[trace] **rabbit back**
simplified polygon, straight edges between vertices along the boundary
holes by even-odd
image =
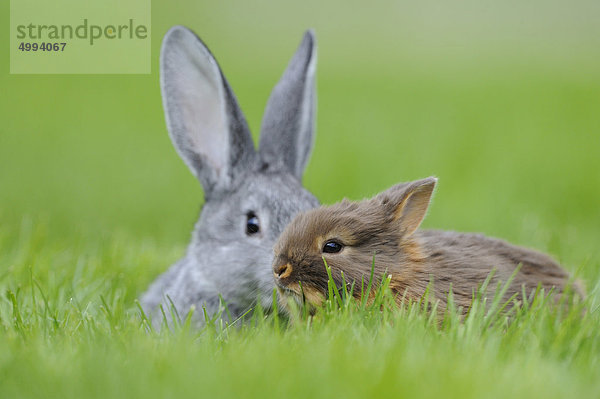
[[[487,290],[483,295],[487,297],[493,297],[498,286],[507,282],[519,266],[519,269],[505,294],[505,301],[515,294],[521,298],[524,290],[527,296],[535,292],[539,285],[547,294],[551,289],[561,295],[570,281],[570,274],[551,257],[538,251],[514,245],[500,239],[490,237],[480,234],[433,230],[422,230],[415,235],[423,255],[424,262],[417,268],[413,277],[423,281],[415,285],[421,289],[433,279],[433,285],[437,298],[444,301],[451,288],[457,304],[467,308],[472,300],[474,294],[493,270],[493,275]],[[575,293],[583,297],[583,290],[578,282],[574,282],[572,288]]]

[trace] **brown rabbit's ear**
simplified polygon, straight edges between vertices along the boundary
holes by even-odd
[[[426,214],[434,188],[437,182],[437,178],[430,177],[421,180],[397,185],[380,194],[380,198],[385,206],[387,206],[394,222],[398,222],[404,237],[411,235],[420,225]]]

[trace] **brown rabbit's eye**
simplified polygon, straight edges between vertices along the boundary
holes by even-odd
[[[260,231],[259,220],[257,216],[252,212],[247,213],[246,232],[247,235],[252,235],[256,234]]]
[[[322,251],[325,253],[337,253],[341,251],[343,247],[343,245],[335,241],[329,241],[324,244]]]

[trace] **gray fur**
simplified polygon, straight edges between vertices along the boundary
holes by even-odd
[[[299,47],[279,82],[275,87],[268,101],[262,123],[259,151],[261,157],[268,167],[273,170],[286,170],[300,179],[310,156],[314,138],[316,103],[315,90],[316,46],[313,31],[307,31]]]
[[[196,35],[185,27],[177,26],[170,29],[165,36],[161,47],[160,68],[161,88],[166,121],[169,134],[178,153],[202,184],[207,198],[219,191],[227,191],[237,177],[256,163],[257,158],[248,126],[232,92],[216,61],[208,49]]]
[[[571,277],[552,257],[533,250],[512,245],[504,241],[482,235],[430,230],[416,230],[424,217],[437,180],[430,178],[409,183],[399,184],[369,200],[358,202],[343,201],[328,207],[321,207],[300,214],[288,225],[275,245],[274,276],[281,293],[298,299],[303,298],[316,307],[327,295],[327,275],[322,258],[326,259],[336,284],[341,288],[343,271],[346,283],[354,282],[360,287],[362,281],[368,281],[375,254],[375,276],[379,278],[385,273],[392,274],[390,287],[399,300],[405,297],[417,301],[423,296],[429,283],[433,281],[434,297],[440,301],[441,310],[445,308],[448,293],[451,287],[456,304],[467,311],[475,292],[494,269],[495,273],[488,290],[481,294],[493,296],[497,283],[506,283],[517,267],[521,266],[505,295],[506,301],[514,294],[533,293],[539,285],[547,291],[554,289],[561,294]],[[337,253],[325,253],[322,246],[331,239],[343,245],[343,249]],[[583,290],[577,282],[572,288],[583,298]],[[359,298],[361,293],[359,288],[353,293]]]
[[[199,325],[203,323],[202,306],[212,315],[219,310],[219,296],[224,299],[233,319],[239,317],[258,300],[265,307],[270,307],[273,285],[271,269],[273,243],[296,213],[318,206],[318,200],[301,185],[302,172],[308,159],[314,133],[313,110],[310,114],[310,124],[298,123],[299,118],[305,118],[306,109],[314,109],[314,37],[309,31],[269,101],[263,124],[266,130],[261,133],[261,137],[268,137],[268,151],[256,153],[248,126],[235,98],[214,57],[198,37],[185,27],[177,26],[166,32],[161,51],[161,87],[168,131],[177,151],[204,188],[205,202],[185,256],[154,281],[140,300],[146,313],[151,315],[155,326],[160,325],[162,304],[168,319],[171,300],[181,318],[192,308],[196,307],[194,319]],[[248,212],[256,214],[260,222],[260,233],[252,235],[245,234]],[[300,154],[294,168],[269,167],[269,163],[280,164],[292,154]],[[284,102],[285,93],[296,101]],[[313,65],[302,69],[296,65]]]

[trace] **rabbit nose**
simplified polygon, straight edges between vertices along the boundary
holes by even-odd
[[[274,271],[275,278],[277,278],[282,279],[287,277],[291,274],[292,270],[292,267],[289,262],[285,264],[275,268]]]

